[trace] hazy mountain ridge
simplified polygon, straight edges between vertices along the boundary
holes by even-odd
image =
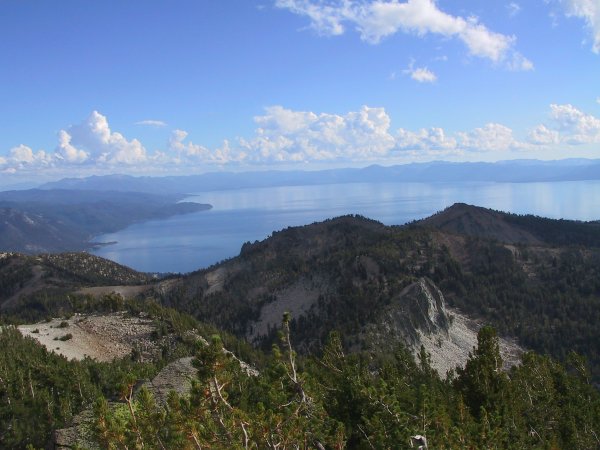
[[[137,222],[153,219],[165,218],[173,215],[195,212],[209,209],[211,205],[183,202],[178,203],[182,196],[174,195],[157,195],[145,193],[103,191],[35,190],[0,192],[0,250],[35,254],[35,253],[85,250],[95,245],[91,240],[94,236],[119,230]]]
[[[110,190],[144,192],[162,194],[169,193],[186,194],[204,191],[298,185],[313,185],[347,183],[377,182],[511,182],[574,181],[600,179],[600,160],[567,159],[554,161],[524,160],[501,161],[494,163],[479,162],[475,163],[457,163],[440,161],[390,166],[373,165],[362,169],[353,168],[310,171],[297,171],[276,170],[237,173],[231,172],[215,172],[196,175],[159,177],[155,176],[145,176],[137,177],[126,175],[93,176],[85,178],[69,178],[43,184],[40,189]]]

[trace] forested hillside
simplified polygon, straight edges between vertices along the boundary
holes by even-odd
[[[142,285],[152,281],[152,277],[105,259],[85,253],[42,254],[37,256],[32,256],[15,253],[0,253],[0,312],[6,317],[14,317],[20,320],[37,320],[51,316],[71,312],[77,296],[72,294],[87,286]]]
[[[374,360],[365,354],[346,355],[338,336],[332,335],[319,358],[298,359],[290,345],[288,321],[284,319],[280,346],[273,351],[273,356],[258,376],[249,376],[221,351],[221,342],[216,336],[210,345],[199,350],[196,361],[198,372],[190,395],[171,395],[166,408],[156,404],[147,392],[141,392],[134,404],[135,415],[127,412],[125,405],[112,409],[102,400],[96,405],[97,431],[101,445],[143,446],[147,448],[357,448],[380,448],[483,449],[560,448],[597,449],[600,420],[600,395],[589,383],[589,377],[579,359],[574,356],[566,368],[547,358],[532,354],[525,355],[522,364],[508,373],[502,372],[497,340],[493,328],[483,328],[479,334],[479,342],[466,366],[448,379],[442,381],[431,368],[424,354],[417,363],[401,346],[383,360]]]
[[[210,209],[210,205],[180,202],[184,195],[178,194],[164,195],[137,193],[133,192],[57,190],[37,190],[33,190],[0,192],[0,250],[33,254],[45,252],[79,251],[91,248],[95,243],[89,241],[95,236],[115,231],[141,221],[164,218],[174,215],[194,212]]]
[[[346,353],[338,335],[334,333],[318,356],[298,357],[290,341],[289,317],[285,315],[280,338],[269,357],[261,359],[258,373],[246,371],[232,354],[223,351],[224,340],[214,334],[209,343],[190,348],[184,341],[160,361],[142,364],[133,357],[111,363],[67,361],[47,352],[29,339],[22,338],[14,329],[6,328],[0,332],[0,343],[9,350],[0,354],[0,441],[3,448],[23,448],[27,443],[39,448],[50,442],[50,430],[66,426],[76,413],[88,407],[89,417],[74,428],[72,445],[83,441],[91,448],[189,449],[196,448],[409,448],[426,443],[434,449],[597,448],[600,419],[600,393],[590,385],[590,376],[581,358],[573,354],[564,366],[546,357],[530,353],[508,373],[502,371],[497,338],[493,329],[486,326],[479,331],[478,343],[465,367],[443,380],[429,365],[428,357],[423,351],[417,361],[401,346],[383,356],[366,352]],[[174,393],[159,402],[145,386],[135,392],[136,381],[154,376],[172,357],[194,351],[196,369],[189,392]],[[151,314],[172,333],[200,325],[156,307]]]
[[[572,349],[589,358],[596,381],[600,375],[600,250],[596,244],[598,224],[515,216],[463,205],[458,205],[423,222],[400,227],[389,227],[361,217],[344,217],[278,232],[265,241],[245,244],[239,257],[202,271],[160,285],[155,294],[166,304],[185,311],[267,348],[274,342],[276,324],[283,307],[293,313],[294,342],[300,352],[321,347],[331,329],[341,330],[346,346],[365,346],[364,326],[379,322],[382,312],[391,308],[407,310],[402,291],[424,277],[432,279],[451,307],[495,326],[502,335],[516,337],[523,346],[564,360]],[[573,244],[564,245],[558,236],[572,236]]]

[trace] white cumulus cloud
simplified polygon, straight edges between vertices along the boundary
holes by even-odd
[[[528,141],[533,144],[538,145],[549,145],[558,144],[560,141],[560,136],[558,131],[550,129],[544,125],[540,124],[531,130],[528,135]]]
[[[550,115],[552,122],[551,127],[560,133],[561,141],[574,145],[593,143],[600,143],[600,119],[592,115],[584,113],[573,106],[569,104],[560,105],[552,103]]]
[[[34,174],[47,169],[55,173],[67,173],[76,165],[80,173],[111,173],[117,165],[120,171],[135,173],[188,173],[216,165],[265,166],[274,164],[380,162],[416,161],[442,157],[496,157],[527,151],[546,149],[565,149],[576,145],[600,144],[600,119],[584,112],[569,104],[552,104],[547,122],[533,127],[527,134],[525,140],[519,140],[511,128],[499,123],[488,123],[472,130],[449,132],[441,127],[422,128],[414,130],[403,128],[392,130],[390,117],[384,108],[363,106],[357,110],[339,114],[294,110],[278,105],[265,108],[264,114],[254,117],[256,128],[251,136],[224,141],[218,148],[211,148],[192,141],[187,131],[174,129],[164,149],[150,154],[136,138],[129,140],[119,133],[111,130],[105,116],[95,111],[81,124],[68,127],[59,132],[57,146],[54,152],[36,151],[22,144],[12,148],[0,158],[0,172],[8,174],[23,172]]]
[[[224,141],[221,147],[212,150],[204,146],[187,140],[188,132],[176,128],[172,133],[168,143],[168,152],[175,155],[167,162],[180,165],[183,164],[224,164],[237,163],[245,161],[247,156],[244,150],[239,147],[232,147],[227,139]]]
[[[36,160],[33,150],[29,147],[22,144],[16,147],[15,147],[10,150],[10,156],[12,161],[20,163],[27,163],[29,164],[34,162]]]
[[[13,169],[22,169],[27,167],[42,166],[46,166],[52,162],[52,156],[42,150],[35,152],[28,146],[21,144],[21,145],[11,148],[7,158],[1,158],[4,160],[4,164],[8,165]]]
[[[332,160],[369,160],[386,154],[394,145],[394,137],[389,133],[390,119],[383,108],[372,108],[364,105],[359,111],[349,112],[344,115],[289,110],[280,106],[267,107],[264,115],[255,117],[255,121],[259,127],[253,138],[240,140],[240,144],[246,155],[248,161],[301,162]]]
[[[457,133],[460,147],[466,150],[474,151],[493,152],[503,152],[509,150],[522,150],[527,145],[513,138],[513,130],[501,124],[493,123],[489,123],[484,126],[473,130],[469,132],[461,132]]]
[[[192,142],[184,142],[189,134],[185,130],[176,129],[172,133],[169,139],[169,151],[177,153],[177,161],[182,161],[189,157],[193,157],[205,159],[210,159],[210,150],[202,145],[195,144]]]
[[[514,49],[515,37],[495,32],[489,29],[474,16],[464,17],[452,15],[440,10],[435,0],[409,0],[402,2],[395,0],[376,0],[372,1],[350,0],[275,0],[275,6],[308,18],[313,29],[324,35],[339,35],[345,33],[345,24],[353,26],[364,41],[375,44],[385,38],[400,32],[421,37],[430,34],[437,35],[444,38],[455,38],[463,42],[471,55],[488,59],[496,63],[509,62],[513,60],[515,55],[523,61],[528,61]],[[522,64],[523,70],[529,70],[530,63]]]
[[[407,71],[412,79],[418,82],[423,83],[431,83],[436,82],[437,78],[436,74],[431,71],[426,67],[419,68],[411,68]]]
[[[503,153],[511,151],[522,151],[532,149],[531,145],[515,138],[512,129],[501,124],[495,123],[488,123],[482,127],[467,131],[460,131],[451,135],[442,128],[434,127],[427,129],[421,129],[415,132],[400,128],[396,138],[396,149],[403,151],[409,151],[416,156],[419,151],[426,155],[431,156],[463,155],[467,152],[474,153]]]
[[[396,140],[396,148],[402,150],[422,150],[441,153],[450,152],[457,150],[457,140],[453,137],[449,136],[442,128],[433,127],[428,129],[423,128],[417,131],[412,131],[400,128],[397,133]]]
[[[80,124],[71,126],[59,132],[59,144],[55,152],[70,162],[81,162],[88,161],[112,164],[133,164],[144,162],[147,158],[146,151],[141,142],[136,139],[129,141],[121,134],[110,129],[107,118],[94,110],[87,119]]]
[[[89,158],[89,154],[83,150],[79,150],[71,144],[71,135],[64,130],[59,131],[59,143],[56,152],[57,157],[60,159],[64,159],[69,162],[82,162]]]

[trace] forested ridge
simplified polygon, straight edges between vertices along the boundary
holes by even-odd
[[[571,350],[585,355],[591,365],[592,377],[600,382],[600,261],[600,247],[580,243],[596,239],[598,224],[506,215],[501,221],[517,220],[528,225],[521,225],[518,233],[507,225],[502,227],[499,234],[479,228],[479,224],[497,223],[499,213],[463,205],[468,217],[459,223],[472,225],[479,234],[474,235],[418,223],[400,227],[389,227],[361,217],[346,216],[306,226],[284,229],[265,241],[245,244],[239,257],[179,279],[156,292],[156,296],[165,304],[187,312],[241,337],[253,336],[266,315],[279,301],[290,301],[289,309],[301,304],[291,324],[294,343],[301,353],[322,346],[332,329],[341,330],[345,345],[363,346],[360,336],[365,324],[377,321],[379,314],[391,305],[401,305],[403,289],[423,277],[431,278],[440,289],[450,306],[493,326],[503,335],[516,337],[525,347],[564,361]],[[558,231],[579,236],[572,245],[562,245],[549,236],[547,243],[541,239],[543,235],[554,236]],[[267,350],[276,338],[276,318],[267,335],[254,338]],[[535,243],[504,241],[501,237],[535,236]],[[298,301],[292,294],[299,289],[310,302]],[[216,289],[210,280],[217,275],[220,281]]]
[[[161,306],[149,300],[126,300],[116,294],[97,299],[82,297],[74,305],[75,312],[86,314],[98,314],[122,311],[133,317],[143,316],[154,321],[153,338],[157,340],[167,334],[170,338],[162,346],[159,358],[152,360],[141,360],[139,352],[134,348],[128,357],[110,362],[97,362],[87,357],[83,361],[71,360],[48,351],[31,337],[25,337],[12,325],[0,326],[0,346],[3,350],[0,354],[0,448],[23,448],[29,443],[40,449],[51,441],[52,430],[66,426],[75,415],[86,408],[90,408],[100,397],[115,401],[121,400],[123,390],[131,383],[150,379],[169,362],[175,359],[194,354],[197,344],[195,336],[209,336],[217,332],[214,327],[200,323],[191,317]],[[226,346],[253,363],[259,363],[262,357],[246,344],[225,333],[220,333]]]
[[[102,259],[79,253],[31,256],[4,253],[0,259],[0,298],[7,302],[0,313],[2,323],[0,365],[0,448],[44,447],[50,441],[52,430],[64,427],[82,410],[90,410],[93,418],[85,431],[103,448],[410,448],[410,439],[424,435],[430,448],[589,449],[599,448],[600,402],[598,387],[600,360],[600,249],[596,243],[597,224],[508,215],[463,205],[435,223],[417,223],[392,228],[356,215],[280,231],[264,241],[244,244],[240,256],[183,277],[155,279]],[[138,352],[115,362],[72,361],[48,352],[31,339],[22,337],[10,324],[75,314],[98,314],[123,310],[133,317],[150,317],[154,324],[153,339],[171,336],[155,361],[140,360]],[[407,289],[420,283],[439,290],[440,300],[487,325],[479,331],[479,341],[465,366],[442,376],[435,371],[424,347],[416,359],[406,345],[391,339],[384,348],[365,334],[366,326],[386,334],[382,317],[394,308],[400,308],[413,320]],[[171,361],[193,354],[198,372],[189,394],[173,394],[166,404],[157,401],[147,389],[135,390],[141,380],[150,379]],[[519,364],[503,372],[496,333],[515,337],[527,350]],[[83,286],[148,285],[139,298],[126,300],[117,294],[99,296],[78,293]],[[225,348],[258,370],[258,375],[250,375],[231,354],[221,350]],[[495,228],[482,226],[498,219],[503,223]],[[209,346],[189,335],[206,337]]]

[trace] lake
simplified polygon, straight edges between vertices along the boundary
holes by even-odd
[[[388,225],[399,224],[426,217],[455,203],[460,202],[521,214],[533,214],[547,217],[583,220],[600,220],[600,181],[520,183],[366,183],[245,189],[205,192],[188,197],[185,201],[213,204],[212,210],[136,224],[118,232],[95,237],[94,242],[117,242],[98,249],[92,253],[142,271],[149,272],[188,272],[209,266],[224,259],[238,255],[242,244],[247,241],[262,240],[275,231],[291,226],[303,225],[346,214],[360,214]]]

